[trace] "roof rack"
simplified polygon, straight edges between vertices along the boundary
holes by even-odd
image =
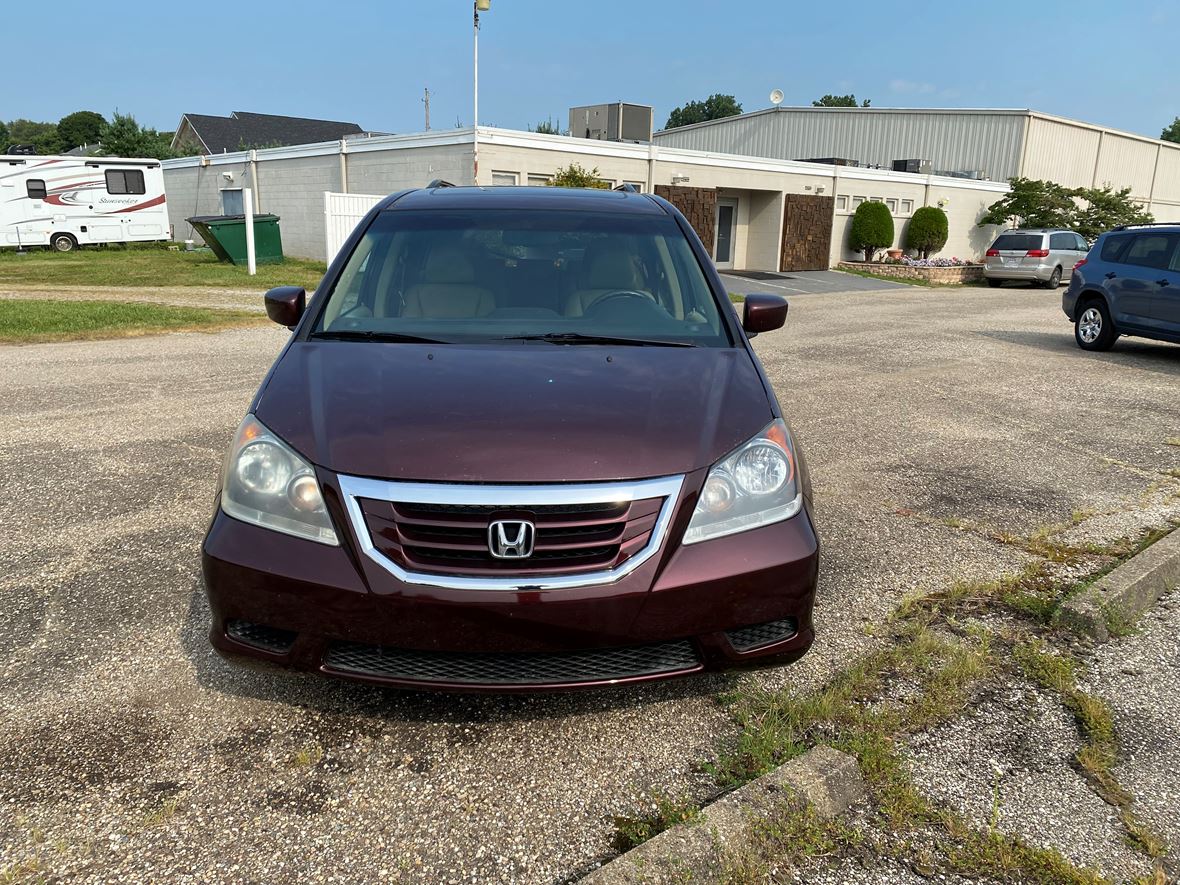
[[[432,179],[426,186],[427,189],[452,187],[456,187],[457,185],[442,179]]]
[[[612,190],[627,193],[640,193],[642,192],[631,183],[623,183],[613,188]]]
[[[1155,221],[1151,222],[1147,222],[1123,225],[1118,226],[1112,229],[1114,231],[1120,231],[1134,228],[1160,226],[1180,226],[1180,222],[1174,221]]]

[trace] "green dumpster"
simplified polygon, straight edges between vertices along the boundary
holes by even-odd
[[[247,265],[246,231],[245,216],[240,215],[200,216],[188,218],[188,222],[220,260],[239,265]],[[281,263],[283,255],[278,216],[271,214],[254,214],[255,255],[257,264]]]

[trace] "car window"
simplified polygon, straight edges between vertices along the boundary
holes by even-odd
[[[1072,250],[1076,250],[1076,241],[1073,234],[1069,233],[1055,233],[1050,235],[1050,249],[1057,251]]]
[[[679,226],[668,216],[541,210],[399,210],[382,212],[361,237],[321,310],[312,334],[352,332],[422,337],[449,342],[500,341],[520,336],[571,335],[628,337],[707,346],[730,346],[732,342],[720,315],[721,307],[710,289],[703,270]]]
[[[992,248],[999,251],[1013,251],[1026,252],[1030,250],[1042,248],[1043,234],[1001,234],[993,243]]]
[[[1077,234],[1073,234],[1076,244],[1077,250],[1084,252],[1088,252],[1090,247],[1086,240],[1081,236]]]
[[[1133,237],[1126,235],[1122,236],[1108,236],[1103,243],[1101,254],[1101,260],[1108,262],[1121,262],[1123,253]]]
[[[1168,271],[1180,273],[1180,236],[1174,237],[1175,243],[1172,254],[1171,260],[1168,267]]]
[[[1153,234],[1137,234],[1130,245],[1126,250],[1123,263],[1156,269],[1167,269],[1175,247],[1176,235],[1151,233]]]

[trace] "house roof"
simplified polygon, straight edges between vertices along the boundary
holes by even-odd
[[[363,133],[363,129],[355,123],[236,111],[227,117],[198,114],[184,114],[173,141],[173,148],[177,146],[187,123],[208,154],[232,152],[250,148],[297,145],[329,141]]]

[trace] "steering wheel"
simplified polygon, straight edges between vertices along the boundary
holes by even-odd
[[[619,300],[627,298],[637,298],[646,300],[654,304],[657,303],[655,296],[648,292],[636,290],[618,290],[609,293],[594,301],[590,306],[589,311],[596,311],[602,306],[613,300]]]

